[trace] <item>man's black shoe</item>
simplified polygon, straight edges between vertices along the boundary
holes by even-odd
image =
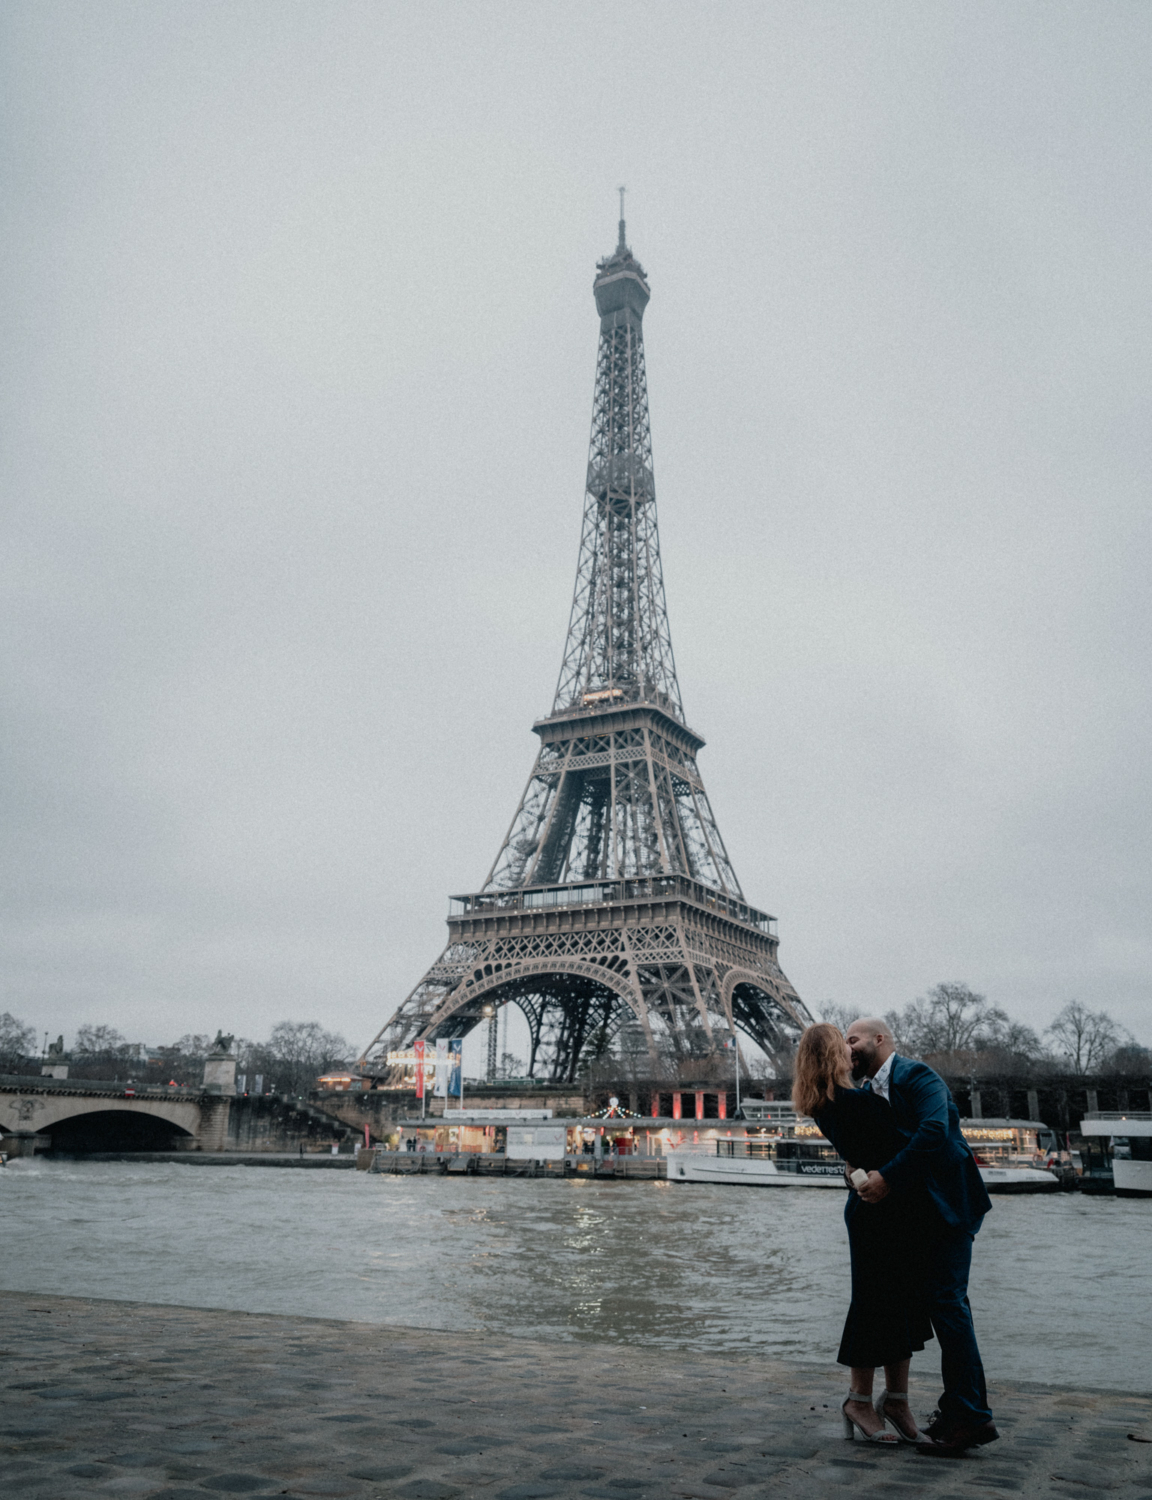
[[[951,1425],[939,1409],[934,1409],[923,1429],[926,1436],[934,1441],[941,1436]]]
[[[1000,1435],[993,1422],[970,1425],[947,1421],[938,1415],[925,1430],[930,1440],[917,1445],[917,1451],[923,1455],[948,1458],[960,1457],[971,1448],[985,1445],[998,1440]]]

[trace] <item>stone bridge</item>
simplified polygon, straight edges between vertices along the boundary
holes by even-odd
[[[71,1154],[135,1151],[280,1151],[320,1145],[352,1136],[352,1128],[303,1102],[277,1096],[239,1097],[192,1088],[146,1087],[100,1082],[0,1076],[0,1150],[29,1153],[35,1149]]]

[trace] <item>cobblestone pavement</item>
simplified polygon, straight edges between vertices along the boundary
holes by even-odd
[[[993,1394],[1002,1441],[960,1461],[929,1460],[909,1448],[881,1452],[842,1440],[835,1405],[847,1383],[840,1369],[580,1343],[549,1343],[387,1326],[0,1292],[0,1492],[14,1500],[123,1496],[191,1500],[230,1496],[363,1497],[367,1500],[576,1500],[709,1500],[758,1500],[768,1496],[922,1495],[944,1500],[1042,1496],[1152,1500],[1152,1398],[999,1384]],[[924,1374],[913,1407],[930,1407],[936,1392]]]

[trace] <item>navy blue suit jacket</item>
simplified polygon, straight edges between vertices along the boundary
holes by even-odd
[[[895,1055],[889,1077],[889,1100],[898,1130],[907,1142],[880,1171],[891,1189],[900,1194],[921,1188],[946,1224],[975,1233],[992,1206],[974,1158],[960,1131],[958,1109],[944,1080],[928,1065]]]

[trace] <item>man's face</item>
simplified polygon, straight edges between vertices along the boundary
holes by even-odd
[[[859,1079],[872,1076],[879,1066],[878,1049],[879,1038],[874,1034],[869,1034],[857,1022],[846,1032],[846,1040],[851,1060],[853,1078]]]

